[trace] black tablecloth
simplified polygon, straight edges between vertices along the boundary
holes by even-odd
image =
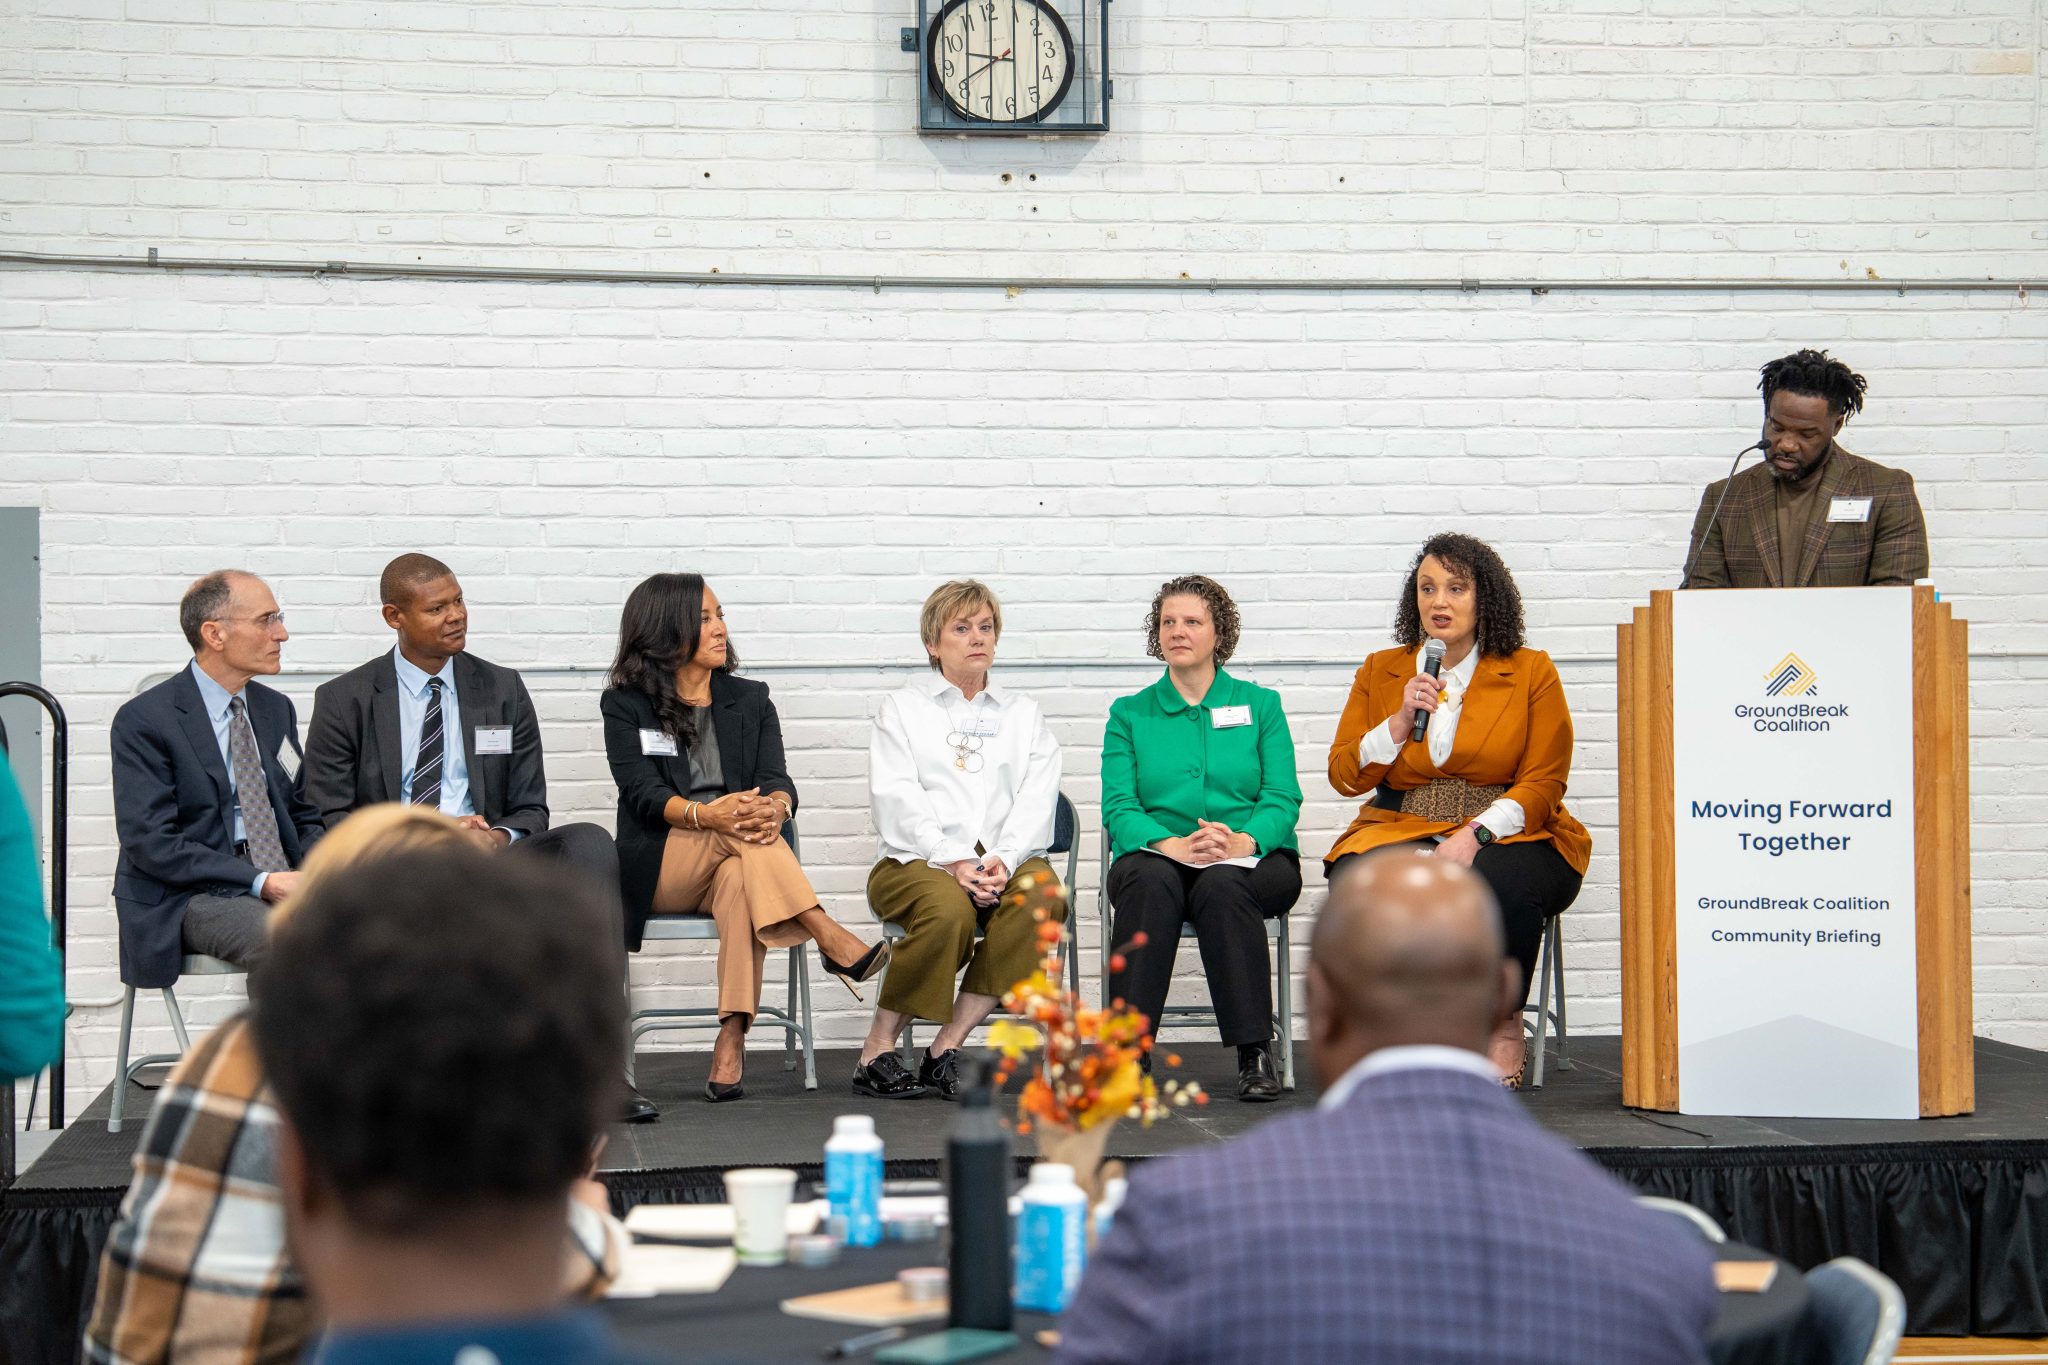
[[[659,1359],[731,1362],[818,1360],[826,1348],[870,1329],[792,1317],[778,1307],[784,1299],[891,1280],[904,1267],[944,1264],[942,1241],[849,1250],[832,1267],[817,1269],[739,1267],[718,1294],[608,1300],[604,1309],[626,1348]],[[1781,1260],[1777,1276],[1763,1294],[1727,1293],[1709,1337],[1709,1353],[1716,1365],[1803,1365],[1808,1358],[1805,1316],[1809,1294],[1802,1274]],[[1021,1346],[989,1361],[1040,1361],[1050,1355],[1034,1341],[1038,1331],[1057,1326],[1053,1316],[1019,1312],[1015,1327]],[[1720,1260],[1774,1260],[1766,1253],[1731,1242],[1716,1250]],[[912,1325],[911,1335],[922,1335],[944,1324]]]
[[[1804,1365],[1810,1358],[1806,1316],[1810,1294],[1804,1276],[1790,1264],[1761,1251],[1734,1242],[1715,1248],[1718,1261],[1776,1261],[1779,1271],[1763,1293],[1723,1293],[1720,1312],[1709,1334],[1709,1353],[1716,1365]]]

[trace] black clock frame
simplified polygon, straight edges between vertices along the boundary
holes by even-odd
[[[917,53],[923,69],[919,77],[919,132],[925,134],[1028,136],[1107,132],[1109,103],[1114,87],[1107,74],[1109,51],[1106,17],[1107,0],[1067,0],[1082,31],[1078,42],[1066,15],[1046,0],[1024,0],[1049,19],[1068,49],[1067,69],[1053,99],[1029,118],[998,120],[963,111],[945,94],[937,75],[943,55],[937,49],[944,18],[976,0],[918,0],[919,30],[904,29],[903,49]],[[1075,94],[1081,95],[1078,106],[1072,101]]]

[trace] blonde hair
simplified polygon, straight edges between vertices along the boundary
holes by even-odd
[[[468,846],[468,839],[454,819],[430,807],[388,801],[359,809],[319,840],[303,866],[301,879],[292,894],[274,908],[268,920],[272,932],[309,893],[347,868],[403,850],[441,850]]]
[[[987,586],[976,579],[950,581],[942,585],[927,598],[921,612],[920,633],[930,667],[936,669],[940,667],[934,648],[943,629],[953,621],[974,616],[986,609],[992,616],[995,636],[999,641],[1002,629],[1001,608],[995,596]]]

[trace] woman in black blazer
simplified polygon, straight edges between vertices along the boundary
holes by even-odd
[[[635,587],[623,610],[619,647],[601,703],[608,762],[619,790],[616,828],[628,947],[637,950],[650,914],[707,913],[717,922],[720,1029],[705,1094],[713,1103],[740,1098],[745,1035],[759,1004],[766,951],[815,940],[826,970],[849,984],[870,979],[887,966],[887,942],[870,947],[828,916],[780,831],[796,810],[797,793],[785,770],[779,722],[766,684],[738,677],[719,600],[696,574],[656,574]]]

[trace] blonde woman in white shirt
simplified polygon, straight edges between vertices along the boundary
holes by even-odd
[[[932,671],[882,700],[870,747],[871,813],[881,839],[881,856],[868,878],[868,899],[879,919],[903,926],[852,1084],[856,1092],[883,1098],[958,1097],[957,1051],[1010,987],[1036,970],[1039,952],[1031,911],[1002,899],[1019,877],[1054,875],[1043,855],[1052,839],[1061,772],[1061,753],[1036,703],[988,680],[1001,630],[1000,604],[985,585],[965,579],[940,586],[924,603],[919,629]],[[895,1043],[913,1018],[941,1025],[914,1075],[896,1056]],[[1053,909],[1062,922],[1067,911],[1062,898]]]

